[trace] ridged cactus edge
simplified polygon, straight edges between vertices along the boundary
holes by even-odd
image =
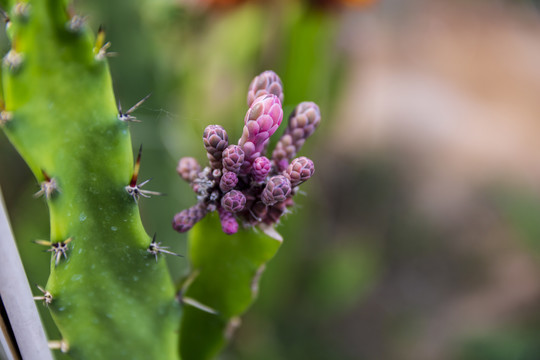
[[[51,272],[47,284],[42,287],[44,304],[48,307],[63,337],[63,347],[74,359],[178,359],[178,334],[180,307],[175,298],[176,291],[165,264],[148,251],[153,243],[141,224],[137,199],[125,190],[133,179],[134,165],[128,124],[119,117],[106,58],[106,46],[102,32],[95,38],[83,20],[70,12],[64,0],[37,0],[25,2],[3,1],[2,5],[8,14],[7,29],[12,45],[2,64],[2,101],[1,126],[41,184],[40,193],[48,203],[50,214],[50,239],[40,243],[51,243]]]

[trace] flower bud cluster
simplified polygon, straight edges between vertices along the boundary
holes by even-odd
[[[245,117],[243,133],[237,144],[230,144],[227,133],[223,127],[216,125],[207,126],[203,134],[203,142],[210,165],[202,168],[194,158],[186,157],[179,161],[177,171],[182,178],[190,184],[197,195],[198,204],[175,215],[173,222],[173,228],[179,232],[187,232],[209,212],[217,211],[222,225],[222,229],[227,235],[238,232],[239,222],[244,226],[253,226],[261,224],[272,225],[278,223],[282,215],[288,212],[288,208],[294,205],[293,197],[297,191],[297,186],[309,179],[314,173],[313,161],[305,157],[294,158],[307,138],[312,135],[320,122],[320,114],[318,106],[310,101],[299,104],[289,118],[289,124],[272,155],[271,160],[264,155],[271,136],[275,133],[283,118],[282,102],[283,98],[283,86],[278,76],[273,71],[265,71],[253,80],[248,89],[248,110]]]

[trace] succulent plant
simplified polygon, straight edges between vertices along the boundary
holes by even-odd
[[[178,359],[178,330],[182,305],[176,298],[176,290],[165,263],[158,255],[168,251],[145,232],[139,214],[138,199],[158,193],[142,188],[148,181],[140,182],[138,178],[141,156],[134,162],[128,124],[137,120],[133,114],[140,102],[125,112],[117,107],[107,61],[108,44],[101,29],[95,37],[82,17],[70,14],[66,1],[51,0],[15,1],[3,0],[1,4],[8,14],[7,31],[12,45],[2,64],[1,128],[27,163],[41,186],[35,196],[43,196],[50,210],[50,239],[36,242],[48,249],[51,257],[50,274],[47,283],[36,289],[37,299],[47,306],[62,336],[61,348],[75,359]]]
[[[146,189],[149,180],[139,181],[139,170],[142,164],[142,146],[134,160],[129,128],[130,123],[139,122],[134,113],[148,95],[124,112],[114,96],[107,60],[109,45],[101,28],[95,37],[83,18],[72,14],[66,0],[0,0],[8,15],[7,31],[13,46],[3,59],[1,85],[0,126],[27,163],[39,183],[38,197],[43,197],[50,209],[50,239],[35,241],[50,253],[50,275],[46,285],[36,287],[36,299],[48,307],[62,336],[56,346],[75,359],[211,359],[218,353],[239,323],[239,319],[256,297],[258,282],[267,262],[274,256],[283,240],[273,227],[293,204],[294,186],[313,174],[311,162],[296,160],[287,171],[277,166],[276,159],[263,157],[269,141],[282,121],[283,86],[279,77],[270,70],[260,75],[250,85],[243,135],[237,144],[231,146],[225,129],[218,125],[207,126],[202,136],[210,166],[201,167],[194,158],[182,158],[176,167],[180,177],[189,183],[197,195],[197,204],[173,216],[173,228],[179,232],[189,232],[190,274],[176,287],[163,260],[164,255],[178,255],[147,234],[141,222],[138,205],[141,200],[161,193]],[[251,231],[258,226],[263,232]]]
[[[212,314],[190,307],[185,307],[181,328],[181,353],[197,359],[210,359],[222,348],[240,322],[240,317],[253,301],[257,294],[258,282],[266,264],[278,250],[282,239],[274,227],[294,203],[295,187],[313,175],[314,168],[312,160],[302,157],[289,162],[298,151],[306,138],[314,131],[320,121],[320,116],[316,104],[300,105],[289,119],[287,134],[296,134],[302,131],[302,139],[290,135],[294,149],[283,152],[277,148],[271,160],[264,156],[270,138],[276,131],[282,120],[283,87],[280,78],[272,71],[265,71],[253,80],[248,91],[248,110],[245,117],[243,133],[237,145],[231,144],[221,151],[222,167],[216,164],[213,150],[224,146],[212,145],[209,165],[202,169],[194,180],[189,180],[187,176],[183,176],[191,185],[197,195],[197,205],[176,215],[172,226],[179,232],[189,231],[189,257],[192,263],[191,284],[186,294],[216,311]],[[209,133],[226,134],[225,129],[211,124],[203,134],[203,143],[208,151]],[[226,136],[220,135],[213,140],[213,144],[220,144]],[[217,224],[221,224],[221,233],[216,231]],[[254,232],[252,228],[259,228],[263,232]],[[196,217],[190,214],[197,208]],[[194,226],[195,221],[201,222]]]

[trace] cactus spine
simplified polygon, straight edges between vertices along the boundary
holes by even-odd
[[[77,359],[178,359],[179,306],[175,299],[175,290],[163,260],[155,262],[158,248],[142,227],[136,197],[126,191],[135,169],[127,120],[133,120],[129,113],[118,115],[106,58],[107,45],[102,31],[95,38],[80,17],[71,15],[64,0],[38,0],[23,2],[2,0],[2,6],[8,14],[7,31],[13,47],[3,59],[2,74],[2,109],[0,125],[41,183],[40,193],[46,198],[50,213],[50,243],[64,252],[52,249],[50,278],[44,289],[52,298],[47,304],[63,336],[70,355]]]

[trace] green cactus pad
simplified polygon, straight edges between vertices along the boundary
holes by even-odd
[[[189,256],[193,277],[193,281],[185,293],[186,296],[217,311],[217,316],[191,306],[184,307],[181,325],[181,354],[184,359],[195,360],[212,359],[225,344],[229,333],[234,330],[235,324],[256,298],[259,280],[266,263],[274,256],[282,242],[259,231],[244,228],[234,235],[226,235],[221,229],[217,214],[208,215],[189,232]]]
[[[106,58],[98,55],[101,39],[96,49],[94,36],[84,23],[68,13],[65,0],[36,0],[25,3],[2,2],[11,19],[7,29],[12,42],[12,50],[4,59],[2,68],[3,128],[8,137],[29,165],[39,182],[44,182],[50,177],[57,185],[46,198],[50,212],[50,241],[54,243],[71,238],[66,254],[68,259],[61,258],[57,266],[51,258],[51,274],[45,289],[54,297],[49,307],[61,333],[69,347],[68,354],[77,359],[178,359],[178,328],[180,309],[175,299],[175,289],[163,260],[158,261],[146,251],[151,242],[142,225],[136,200],[125,191],[133,172],[133,157],[128,125],[119,120]]]

